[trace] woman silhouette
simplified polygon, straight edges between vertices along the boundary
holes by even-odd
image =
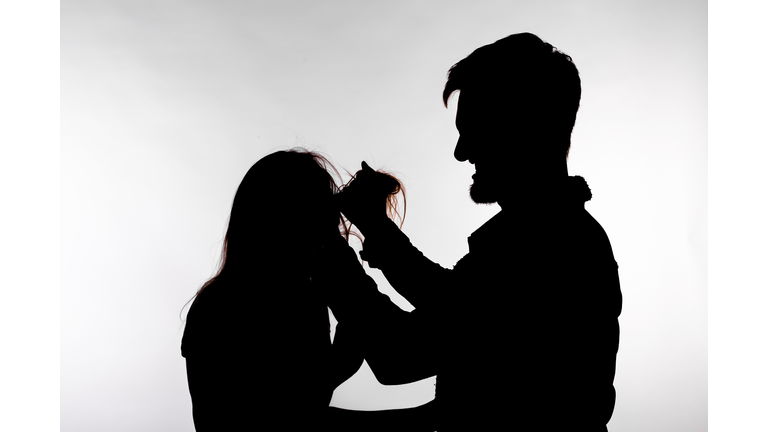
[[[347,244],[349,229],[337,206],[339,187],[331,173],[338,174],[329,161],[320,155],[300,149],[272,153],[259,160],[249,169],[236,192],[224,241],[219,270],[197,293],[187,316],[181,351],[185,359],[195,427],[198,432],[239,430],[332,430],[338,432],[365,431],[432,431],[432,406],[376,411],[359,411],[328,407],[334,389],[355,373],[363,362],[363,335],[350,322],[363,323],[355,306],[369,301],[384,309],[402,311],[376,289],[375,283],[365,273]],[[398,216],[396,195],[402,190],[401,182],[389,175],[380,172],[376,177],[382,205],[392,219]],[[337,314],[336,334],[331,345],[328,306]],[[360,308],[369,316],[371,308]]]
[[[335,344],[331,345],[328,305],[323,293],[311,280],[309,262],[328,238],[348,236],[348,231],[338,210],[334,208],[333,199],[338,187],[329,171],[334,169],[326,159],[317,154],[299,150],[274,152],[255,163],[246,174],[236,192],[224,241],[219,271],[198,291],[187,317],[181,350],[186,359],[188,383],[193,405],[193,419],[197,432],[237,430],[267,427],[271,430],[304,430],[322,424],[334,389],[357,371],[363,360],[362,355],[345,348],[343,326],[337,326]]]

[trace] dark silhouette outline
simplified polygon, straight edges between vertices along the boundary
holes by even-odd
[[[248,171],[235,194],[218,271],[197,293],[187,316],[181,350],[186,359],[188,383],[193,405],[193,418],[197,432],[263,429],[287,431],[331,428],[338,431],[369,430],[390,430],[405,421],[414,425],[425,415],[416,410],[355,411],[328,407],[334,389],[357,371],[364,360],[358,348],[354,329],[345,324],[348,319],[344,312],[339,312],[336,335],[331,345],[328,307],[335,308],[323,285],[311,279],[316,256],[327,245],[347,245],[350,231],[333,198],[339,189],[333,175],[338,173],[327,159],[316,153],[295,149],[272,153],[259,160]],[[378,173],[387,184],[386,211],[398,215],[396,195],[402,188],[396,178]],[[355,259],[355,271],[362,268]],[[335,263],[322,263],[332,268]]]
[[[239,430],[247,427],[276,425],[287,430],[320,424],[335,387],[355,373],[363,358],[344,351],[340,359],[331,360],[337,354],[330,344],[327,305],[321,292],[312,286],[306,264],[315,249],[322,247],[322,232],[332,229],[337,237],[343,219],[329,204],[337,187],[331,175],[325,168],[327,161],[318,155],[306,152],[289,151],[272,153],[259,160],[247,172],[235,195],[224,241],[219,271],[197,293],[188,314],[181,349],[186,359],[188,382],[193,404],[193,417],[197,431]],[[337,330],[337,341],[344,341],[343,324]]]
[[[342,210],[366,238],[361,256],[384,273],[390,284],[416,308],[410,313],[397,309],[363,282],[339,279],[353,272],[334,273],[320,266],[316,276],[343,299],[340,311],[356,329],[367,362],[381,384],[401,384],[437,375],[436,405],[440,431],[508,430],[541,431],[606,431],[615,401],[613,382],[619,339],[618,319],[622,304],[616,261],[604,229],[583,207],[592,194],[583,178],[568,176],[567,157],[581,94],[579,74],[571,58],[531,33],[520,33],[479,48],[450,69],[443,97],[445,105],[453,92],[460,91],[456,122],[460,135],[454,153],[456,160],[471,162],[477,170],[469,194],[476,203],[498,203],[503,210],[468,237],[469,253],[449,271],[425,258],[385,216],[376,173],[365,166],[339,197]],[[329,261],[352,262],[354,258],[340,248],[324,251]]]

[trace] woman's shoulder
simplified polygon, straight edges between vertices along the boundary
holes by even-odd
[[[291,326],[298,318],[307,319],[310,311],[316,309],[323,300],[312,288],[311,283],[288,275],[281,277],[263,277],[256,279],[225,279],[217,281],[206,287],[198,293],[188,311],[182,341],[182,355],[186,357],[194,352],[208,352],[212,349],[233,349],[237,342],[258,334],[261,339],[270,335],[262,331],[278,323],[282,326]]]
[[[181,345],[182,355],[186,358],[198,352],[209,352],[214,347],[220,349],[230,344],[235,335],[242,327],[243,315],[247,313],[244,306],[248,301],[233,294],[231,289],[224,283],[215,283],[206,287],[197,294],[191,305],[187,314]]]

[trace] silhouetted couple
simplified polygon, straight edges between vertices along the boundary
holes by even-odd
[[[566,162],[581,91],[578,71],[569,57],[530,33],[516,34],[478,49],[450,69],[443,96],[445,105],[453,92],[460,91],[456,120],[460,137],[453,153],[459,162],[468,161],[477,168],[469,194],[476,203],[498,203],[502,210],[469,237],[469,253],[449,270],[425,258],[387,215],[398,181],[365,165],[341,192],[326,159],[303,151],[276,152],[263,158],[248,171],[235,196],[218,274],[203,286],[190,309],[182,344],[197,430],[460,431],[510,430],[531,431],[605,431],[616,401],[613,382],[619,338],[618,316],[622,307],[617,268],[606,233],[583,207],[592,194],[582,177],[569,177]],[[437,375],[435,401],[410,409],[366,412],[328,408],[333,390],[358,370],[364,358],[382,384],[404,384]],[[349,233],[342,214],[365,236],[361,258],[382,271],[391,285],[415,307],[406,313],[380,292],[346,242]],[[330,343],[328,306],[338,321],[335,339]]]

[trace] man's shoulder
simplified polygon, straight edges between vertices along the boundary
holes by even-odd
[[[501,211],[494,216],[478,228],[468,237],[468,241],[470,252],[478,248],[485,248],[489,245],[493,244],[494,240],[504,236],[502,233],[510,231],[511,227],[513,223],[510,218],[508,213]]]
[[[574,220],[579,225],[573,228],[574,232],[581,233],[583,237],[588,237],[593,241],[598,241],[604,246],[610,247],[610,241],[606,231],[600,223],[585,209],[579,213],[579,217]]]

